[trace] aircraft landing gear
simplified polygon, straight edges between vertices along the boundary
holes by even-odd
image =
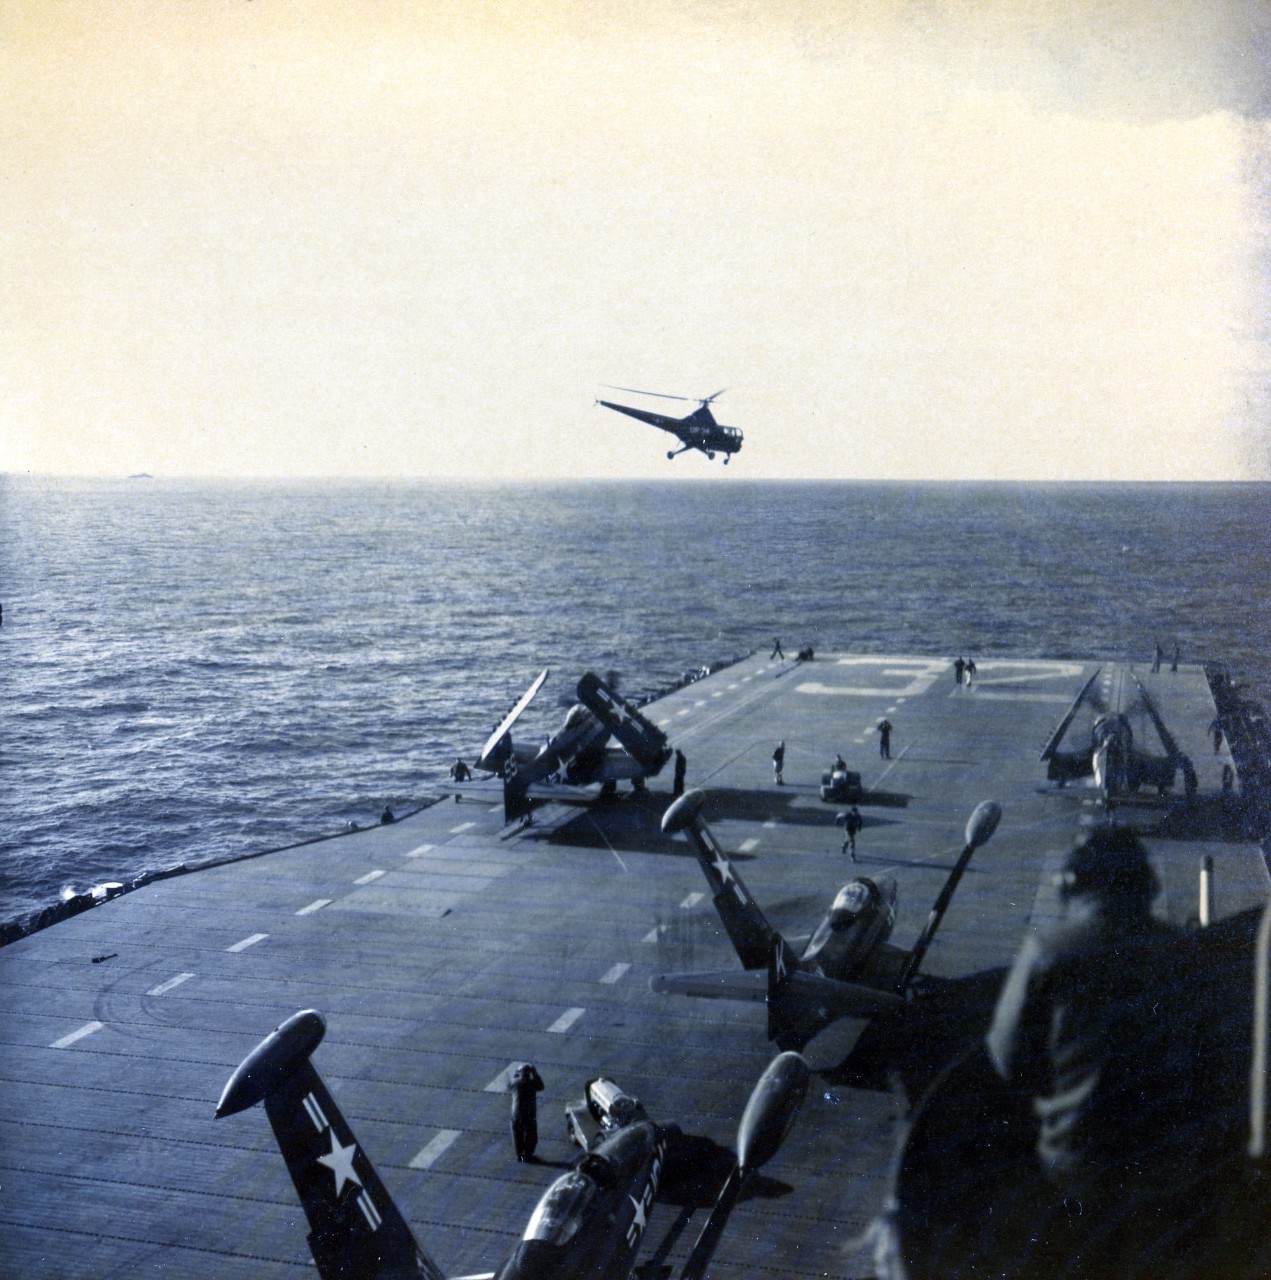
[[[708,460],[714,460],[715,456],[715,451],[708,451],[707,454]]]
[[[730,460],[731,455],[724,457],[723,463],[726,467]]]
[[[676,451],[668,451],[667,456],[667,460],[672,460],[676,455]]]

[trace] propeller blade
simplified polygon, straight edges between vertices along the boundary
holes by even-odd
[[[725,392],[728,388],[724,388],[699,401],[704,406],[708,405]]]

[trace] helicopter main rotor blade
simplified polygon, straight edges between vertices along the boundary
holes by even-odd
[[[699,401],[703,406],[708,405],[725,392],[728,388],[723,388],[713,394]]]
[[[692,401],[696,398],[644,391],[637,389],[616,386],[612,384],[600,384],[610,389],[636,394],[650,396],[658,398],[665,398],[684,401]]]

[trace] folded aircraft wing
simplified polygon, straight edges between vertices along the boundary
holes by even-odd
[[[593,673],[588,672],[578,681],[577,696],[641,766],[646,773],[657,773],[671,755],[671,750],[665,733],[646,718],[631,704],[610,688]]]
[[[1042,763],[1052,758],[1070,727],[1079,709],[1089,694],[1102,669],[1098,666],[1085,683],[1043,749],[1039,758]]]
[[[650,987],[654,992],[686,995],[706,998],[764,1002],[768,995],[768,979],[766,970],[739,970],[733,969],[662,975],[650,979]]]

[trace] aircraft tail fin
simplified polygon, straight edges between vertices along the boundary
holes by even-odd
[[[532,812],[533,804],[528,793],[528,781],[522,778],[516,766],[515,757],[509,760],[504,772],[503,780],[504,820],[506,825],[525,817]]]
[[[688,833],[699,865],[712,891],[714,905],[745,969],[762,969],[768,962],[775,932],[701,816],[706,793],[695,789],[685,794],[668,809],[662,820],[662,830],[669,834],[683,829]]]
[[[619,694],[610,688],[593,673],[588,672],[579,680],[576,693],[579,699],[613,735],[648,774],[656,774],[670,758],[672,751],[665,734]]]
[[[792,987],[798,966],[798,959],[793,950],[779,933],[774,932],[768,960],[768,1038],[784,1049],[801,1049],[811,1037],[802,1025],[803,1020],[797,1016],[797,1001]]]
[[[375,1280],[445,1280],[444,1274],[419,1246],[309,1058],[325,1033],[325,1022],[315,1010],[305,1010],[289,1018],[244,1059],[225,1087],[216,1111],[218,1119],[262,1102],[310,1226],[309,1244],[321,1280],[341,1280],[355,1276]]]

